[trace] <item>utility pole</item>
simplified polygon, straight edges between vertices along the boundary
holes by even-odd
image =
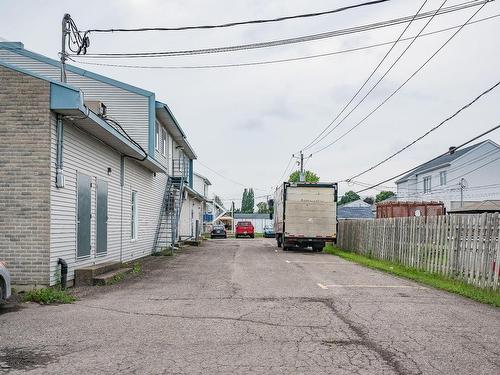
[[[301,182],[305,182],[304,160],[304,156],[302,151],[301,150],[299,156],[295,156],[293,153],[292,157],[299,159],[297,162],[297,163],[300,167],[299,174],[299,181]],[[312,157],[312,154],[305,158],[308,159]]]
[[[70,15],[66,13],[63,17],[62,22],[62,29],[61,48],[60,57],[61,67],[60,78],[61,82],[66,83],[67,80],[66,75],[66,62],[67,58],[66,49],[66,39],[69,34],[69,22],[71,18],[71,16]]]
[[[461,178],[459,183],[460,189],[460,207],[463,208],[463,193],[464,189],[466,186],[466,182],[464,178]]]

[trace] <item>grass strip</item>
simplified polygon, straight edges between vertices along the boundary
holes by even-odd
[[[495,306],[500,308],[500,292],[489,289],[482,289],[458,280],[453,279],[437,274],[431,273],[413,268],[404,266],[387,261],[370,258],[359,254],[343,250],[328,244],[323,251],[325,252],[370,268],[383,271],[397,276],[405,278],[430,286],[463,296],[479,302]]]

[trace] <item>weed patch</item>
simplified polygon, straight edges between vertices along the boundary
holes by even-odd
[[[132,268],[132,273],[135,275],[140,274],[142,271],[142,267],[140,263],[138,262],[134,263],[134,264]]]
[[[350,252],[329,245],[325,247],[324,252],[334,255],[370,268],[379,270],[424,284],[453,293],[472,299],[476,301],[500,307],[500,293],[493,290],[479,288],[461,281],[443,276],[404,266],[394,263],[388,261],[369,258],[365,256]]]
[[[22,298],[24,302],[34,302],[45,305],[52,304],[66,304],[71,303],[75,301],[75,297],[63,290],[56,288],[45,288],[41,289],[35,289],[24,293]]]

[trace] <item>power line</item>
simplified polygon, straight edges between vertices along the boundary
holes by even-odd
[[[458,110],[420,136],[415,139],[411,142],[397,151],[376,164],[357,174],[345,180],[347,181],[356,178],[376,168],[383,164],[410,147],[441,127],[443,125],[455,117],[463,111],[468,108],[480,99],[480,98],[489,93],[500,85],[500,80],[498,82],[474,98],[474,99],[463,106]]]
[[[367,84],[401,39],[408,29],[417,15],[418,15],[425,5],[428,0],[425,0],[415,14],[410,22],[406,26],[376,66],[364,82],[342,109],[332,121],[310,142],[306,146],[301,149],[306,150],[319,142],[320,141],[316,142],[333,124],[344,112],[350,105],[362,90]],[[377,86],[380,81],[380,79],[372,89],[373,90]],[[339,122],[332,130],[332,131],[341,124]],[[436,13],[441,9],[444,4],[444,2],[436,12]],[[419,36],[417,35],[412,41],[409,46],[413,43],[413,41]],[[433,16],[429,19],[432,20]],[[402,53],[406,52],[406,50]]]
[[[413,15],[380,22],[321,33],[285,39],[239,45],[199,49],[172,51],[148,52],[124,53],[102,53],[86,54],[85,56],[72,54],[71,56],[78,56],[86,58],[131,58],[152,57],[181,56],[207,54],[219,53],[272,47],[284,45],[293,44],[351,34],[376,29],[392,26],[405,23],[413,19]],[[438,13],[440,15],[458,11],[490,2],[495,0],[476,0],[467,2],[441,9]],[[434,11],[419,14],[415,19],[421,19],[430,17],[436,12]]]
[[[278,22],[295,19],[315,17],[336,13],[362,7],[374,5],[386,2],[390,0],[375,0],[334,9],[325,11],[287,16],[265,19],[261,19],[233,22],[220,24],[189,26],[169,27],[154,27],[132,28],[99,29],[90,29],[84,32],[87,34],[92,32],[97,33],[120,32],[133,32],[156,31],[183,31],[188,30],[209,29],[224,28],[252,24],[258,24]]]
[[[414,171],[422,165],[414,167],[398,174],[397,175],[370,186],[357,192],[358,193],[365,192],[363,191],[369,190],[385,183],[393,180],[404,175]],[[500,128],[500,124],[494,127],[469,140],[454,148],[453,152],[465,146],[486,135]],[[437,159],[450,153],[450,149],[444,153],[437,156],[427,162],[431,162]]]
[[[247,186],[229,178],[217,171],[208,166],[201,162],[202,161],[197,160],[197,164],[198,163],[207,169],[211,171],[217,175],[227,180],[228,181],[245,188],[249,187]],[[262,191],[266,191],[268,190],[258,188],[254,188],[253,189]]]
[[[225,68],[238,67],[255,66],[290,62],[306,60],[336,55],[370,49],[387,45],[393,44],[395,40],[358,47],[318,54],[309,55],[291,58],[269,60],[238,63],[218,64],[192,65],[171,65],[167,66],[161,65],[141,65],[119,64],[98,63],[94,62],[76,60],[72,58],[68,57],[71,61],[80,64],[121,68],[144,69],[165,69],[169,70],[190,69],[208,69]],[[455,29],[461,27],[459,25],[449,27],[421,34],[420,37],[433,35]],[[468,23],[467,26],[499,17],[500,13]],[[416,36],[410,36],[412,37],[401,38],[399,42],[412,40]]]
[[[320,152],[330,147],[343,138],[366,121],[370,117],[394,96],[413,78],[444,48],[463,28],[467,23],[488,3],[484,3],[479,9],[475,11],[469,19],[445,41],[445,43],[436,51],[414,72],[394,91],[376,107],[346,132],[331,142],[317,150],[312,152],[315,154]]]

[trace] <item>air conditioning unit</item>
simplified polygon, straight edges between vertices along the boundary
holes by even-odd
[[[105,104],[100,101],[85,101],[84,104],[94,113],[101,117],[105,117],[107,114],[107,108]]]

